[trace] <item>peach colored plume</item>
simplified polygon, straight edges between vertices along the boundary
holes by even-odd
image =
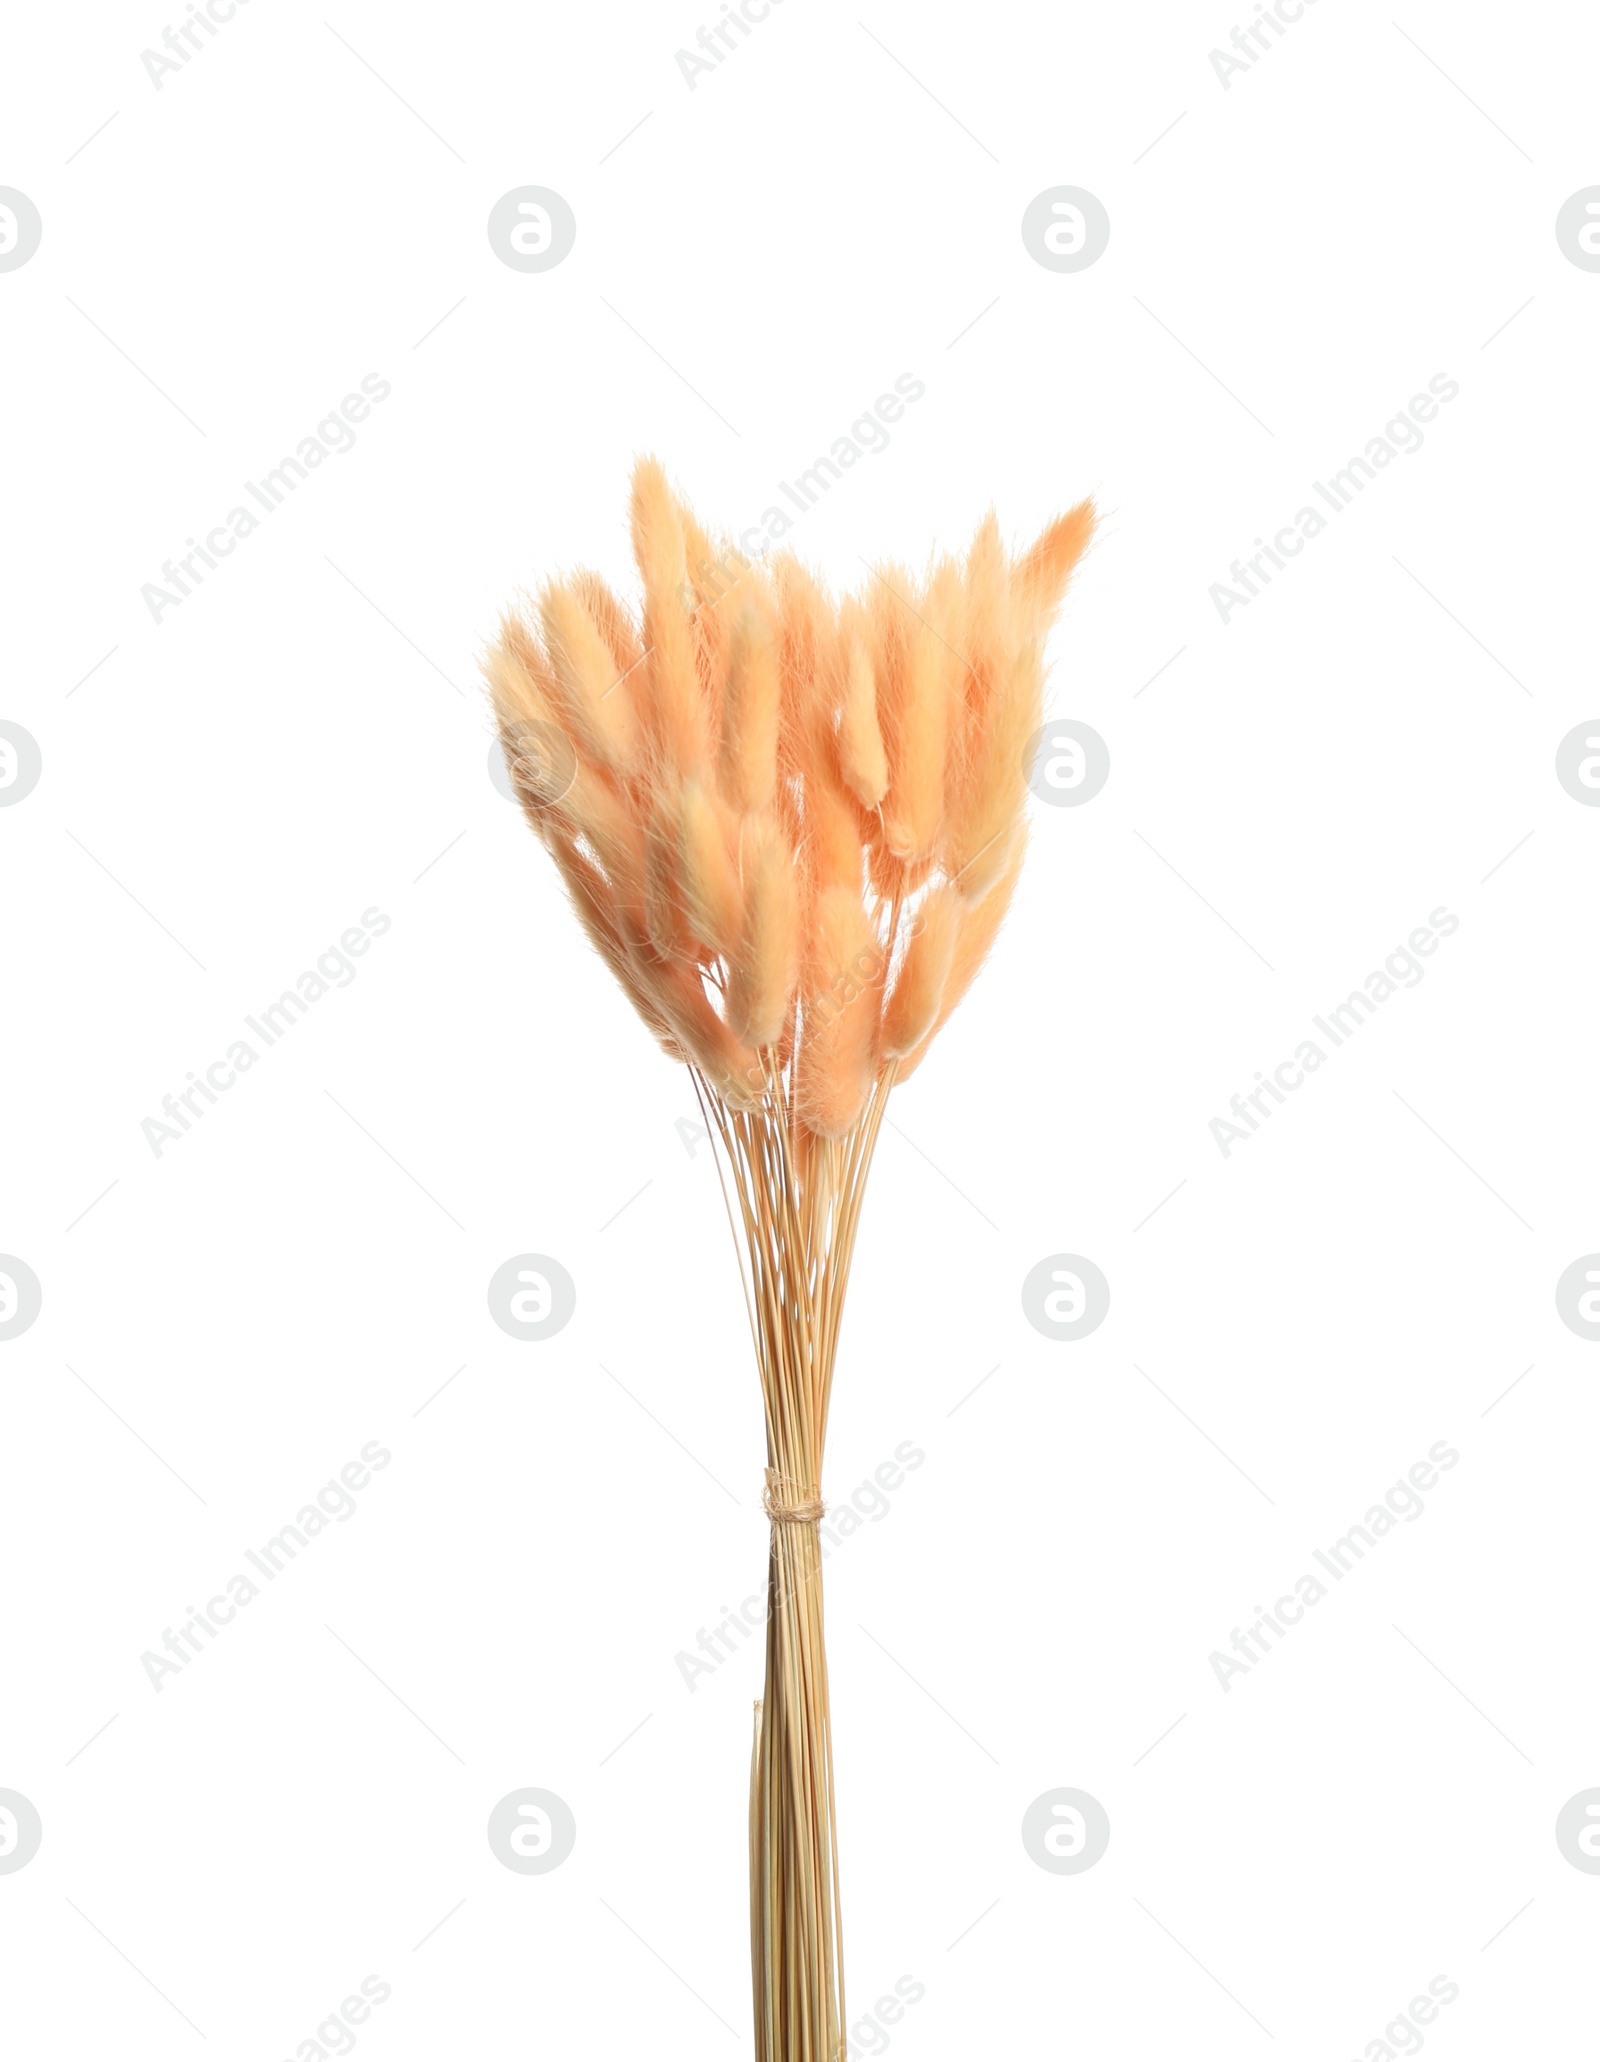
[[[632,609],[591,572],[545,584],[533,617],[508,615],[485,665],[502,744],[526,814],[559,868],[585,930],[658,1040],[733,1110],[781,1107],[793,1125],[823,1139],[849,1135],[879,1084],[911,1074],[970,982],[996,935],[1023,861],[1029,744],[1043,721],[1044,639],[1095,522],[1090,502],[1079,503],[1018,554],[1008,554],[991,511],[964,556],[935,558],[923,579],[886,564],[856,594],[837,601],[785,551],[755,563],[702,530],[652,458],[636,465],[629,513],[643,601]]]

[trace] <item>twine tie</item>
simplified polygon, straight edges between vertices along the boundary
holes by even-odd
[[[763,1506],[773,1525],[796,1524],[819,1524],[824,1515],[826,1507],[818,1491],[804,1491],[788,1476],[770,1468],[766,1472]]]

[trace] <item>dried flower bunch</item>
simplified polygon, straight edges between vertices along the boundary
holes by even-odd
[[[752,566],[726,545],[717,550],[648,459],[632,481],[632,538],[645,592],[641,621],[592,573],[545,586],[535,623],[508,616],[488,667],[503,744],[535,829],[555,859],[586,929],[662,1046],[697,1069],[732,1109],[757,1107],[781,1087],[801,1131],[833,1140],[849,1133],[890,1063],[904,1082],[966,990],[992,943],[1022,865],[1028,746],[1042,719],[1042,642],[1094,520],[1087,502],[1060,518],[1019,558],[1008,557],[991,512],[963,560],[939,558],[922,582],[892,565],[837,606],[789,553]]]
[[[820,1474],[839,1325],[868,1166],[890,1088],[912,1074],[990,951],[1023,863],[1029,749],[1042,720],[1043,641],[1094,523],[1088,501],[1059,518],[1020,557],[1007,554],[991,511],[962,559],[937,557],[921,581],[893,565],[877,570],[863,593],[837,601],[787,552],[752,565],[725,543],[714,545],[648,458],[634,472],[630,523],[644,600],[638,617],[593,573],[546,584],[534,616],[508,615],[486,664],[503,749],[530,822],[558,866],[583,927],[664,1049],[687,1064],[720,1149],[767,1410],[766,1510],[771,1523],[766,1694],[758,1710],[751,1802],[752,1940],[758,2062],[838,2062],[845,2049],[830,1725],[820,1586]]]

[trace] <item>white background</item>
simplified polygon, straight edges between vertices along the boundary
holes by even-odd
[[[1425,2031],[1441,2058],[1588,2052],[1597,1881],[1557,1851],[1557,1809],[1600,1777],[1592,1632],[1597,1349],[1560,1323],[1553,1284],[1600,1240],[1594,1182],[1595,850],[1600,821],[1556,784],[1556,744],[1600,707],[1592,643],[1597,295],[1552,233],[1560,202],[1594,181],[1598,26],[1585,12],[1323,0],[1224,90],[1225,8],[855,11],[788,0],[691,91],[674,59],[700,18],[675,9],[251,5],[156,90],[160,11],[26,9],[10,27],[0,177],[39,206],[42,248],[0,283],[5,342],[4,683],[0,712],[39,740],[43,779],[1,822],[10,1003],[1,1245],[38,1273],[43,1314],[0,1350],[1,1780],[41,1813],[38,1857],[0,1882],[7,2047],[31,2057],[316,2056],[315,2031],[369,1973],[393,1986],[358,2038],[377,2057],[748,2053],[745,1803],[754,1645],[689,1691],[673,1658],[763,1578],[759,1401],[726,1226],[690,1096],[587,950],[525,825],[491,785],[476,655],[517,586],[585,561],[625,586],[628,468],[653,449],[709,523],[743,527],[905,371],[928,391],[792,536],[836,586],[967,536],[990,501],[1018,540],[1088,491],[1105,519],[1054,638],[1051,706],[1106,738],[1112,778],[1089,806],[1035,809],[1033,854],[996,957],[885,1130],[862,1231],[824,1484],[836,1505],[908,1438],[927,1459],[827,1567],[852,2022],[909,1974],[927,1995],[860,2053],[1377,2058],[1416,2040],[1384,2029],[1440,1974],[1461,1993]],[[1460,929],[1260,1132],[1223,1158],[1209,1123],[1441,904]],[[1259,599],[1221,623],[1207,591],[1440,372],[1460,396]],[[159,624],[139,593],[371,372],[393,386],[358,436]],[[393,1463],[187,1670],[153,1689],[139,1660],[372,1439]],[[140,1126],[371,906],[393,919],[357,971],[159,1158]],[[1461,1461],[1277,1650],[1224,1692],[1207,1660],[1442,1439]],[[558,1256],[578,1284],[574,1321],[533,1347],[491,1323],[487,1278],[523,1251]],[[1058,1251],[1091,1256],[1112,1284],[1108,1321],[1070,1346],[1028,1326],[1021,1279]],[[529,1784],[568,1800],[579,1838],[559,1871],[513,1875],[484,1838],[491,1806]],[[577,247],[549,273],[508,270],[484,234],[496,198],[536,182],[571,202]],[[1102,1800],[1112,1844],[1088,1874],[1048,1875],[1022,1849],[1024,1808],[1061,1785]],[[1058,183],[1097,193],[1113,233],[1091,270],[1047,272],[1022,247],[1025,204]]]

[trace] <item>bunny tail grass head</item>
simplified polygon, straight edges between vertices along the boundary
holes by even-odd
[[[1043,719],[1043,640],[1095,524],[1092,504],[1078,503],[1018,553],[1008,553],[991,510],[963,557],[932,560],[924,578],[885,564],[854,594],[836,598],[786,552],[752,563],[701,528],[653,458],[636,466],[628,515],[641,592],[631,605],[588,570],[545,582],[532,613],[508,615],[485,663],[501,738],[523,807],[563,876],[581,922],[653,1034],[735,1109],[766,1108],[800,1139],[839,1139],[861,1120],[871,1098],[916,1068],[995,940],[1021,864],[1030,742]]]

